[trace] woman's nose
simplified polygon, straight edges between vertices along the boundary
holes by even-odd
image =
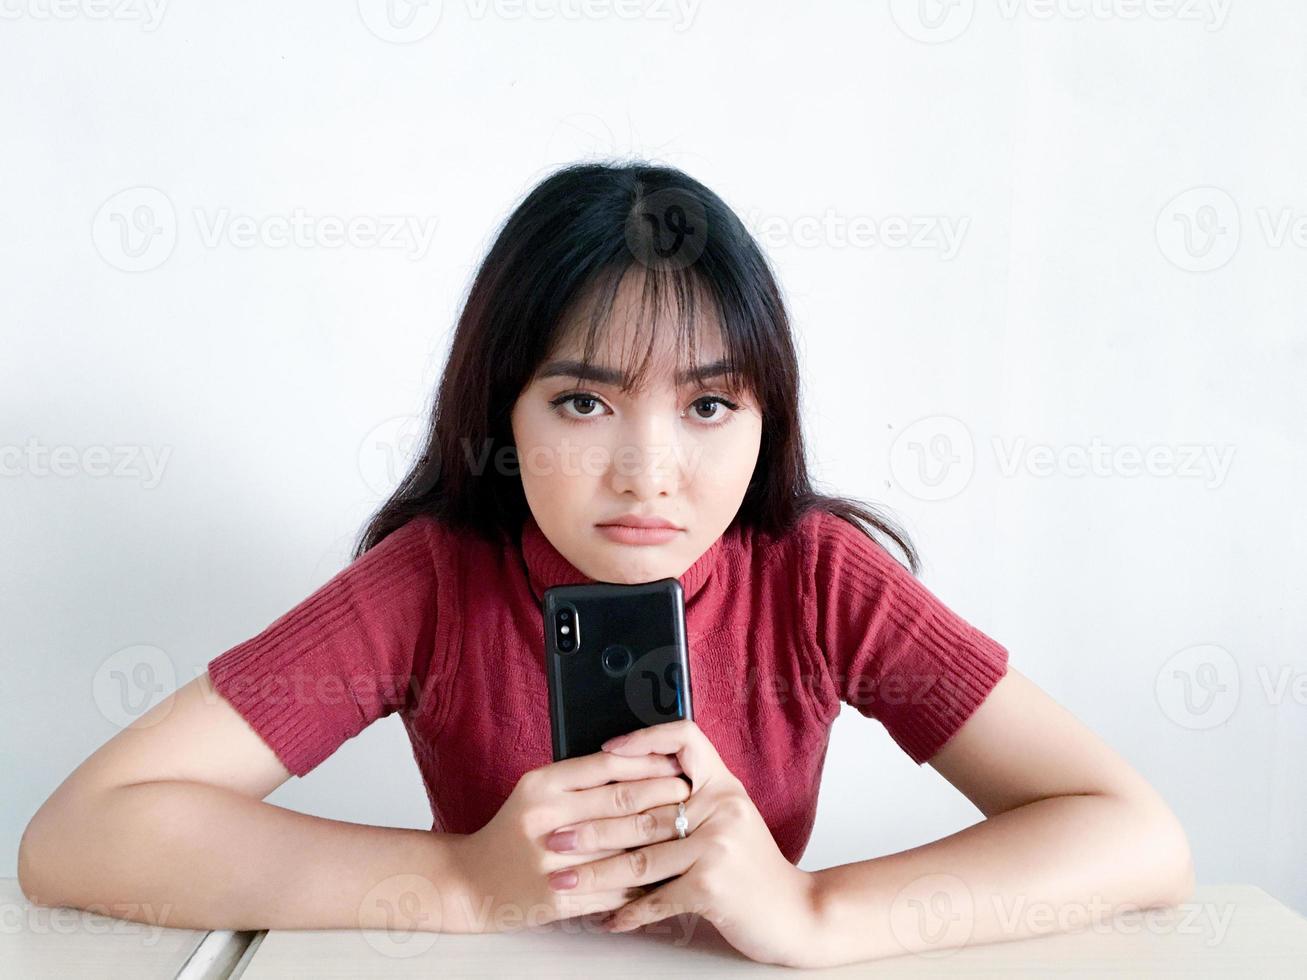
[[[633,427],[614,451],[609,472],[615,489],[620,492],[632,490],[642,497],[672,492],[680,485],[682,478],[679,447],[673,427],[654,421]]]

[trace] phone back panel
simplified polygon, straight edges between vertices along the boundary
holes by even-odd
[[[543,603],[546,669],[549,691],[554,761],[597,752],[608,738],[661,722],[693,718],[682,587],[674,577],[637,585],[598,583],[553,587],[545,591]],[[576,648],[569,652],[560,651],[556,612],[569,607],[574,610]]]

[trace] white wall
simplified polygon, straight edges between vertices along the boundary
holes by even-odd
[[[20,829],[61,778],[118,729],[108,671],[133,658],[157,665],[166,691],[194,676],[212,656],[260,630],[341,568],[354,535],[391,480],[379,446],[402,444],[405,417],[426,408],[460,297],[493,229],[519,195],[553,166],[588,154],[642,154],[681,166],[720,192],[762,236],[787,289],[804,357],[806,418],[818,471],[828,488],[886,502],[908,522],[927,558],[926,584],[1010,649],[1013,662],[1116,747],[1166,795],[1190,832],[1200,883],[1252,882],[1306,911],[1307,608],[1302,574],[1307,275],[1305,9],[1298,3],[971,2],[913,3],[637,2],[637,21],[596,0],[593,18],[510,16],[514,5],[473,0],[419,8],[411,28],[391,28],[373,3],[125,6],[142,18],[48,17],[49,0],[6,0],[0,34],[0,442],[8,469],[0,484],[0,764],[8,785],[0,825],[0,875],[12,875]],[[980,818],[930,767],[916,768],[879,729],[847,708],[838,724],[807,868],[882,854],[943,836]],[[424,827],[430,816],[400,724],[381,722],[273,802],[345,819]],[[245,245],[212,227],[245,216],[267,232],[299,209],[312,218],[408,220],[407,248]],[[27,450],[136,448],[164,455],[162,471],[98,477],[94,452],[59,476]],[[161,232],[138,258],[124,252],[116,222],[150,204]],[[1187,457],[1137,474],[1127,453],[1152,449]],[[893,217],[926,231],[916,245],[895,243]],[[1104,465],[1084,474],[1075,453],[1105,446]],[[532,11],[575,10],[563,0],[538,0]]]

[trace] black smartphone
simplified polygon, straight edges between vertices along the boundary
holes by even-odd
[[[683,589],[676,578],[669,578],[634,585],[595,583],[551,587],[543,595],[545,653],[554,761],[597,752],[606,739],[652,725],[693,717]]]

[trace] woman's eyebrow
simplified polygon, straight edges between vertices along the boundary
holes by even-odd
[[[605,384],[619,386],[628,381],[630,376],[625,373],[603,365],[588,365],[576,360],[555,360],[545,363],[536,376],[541,380],[553,377],[565,377]],[[693,369],[686,369],[677,373],[677,383],[682,385],[692,382],[702,382],[729,372],[729,365],[722,359]]]

